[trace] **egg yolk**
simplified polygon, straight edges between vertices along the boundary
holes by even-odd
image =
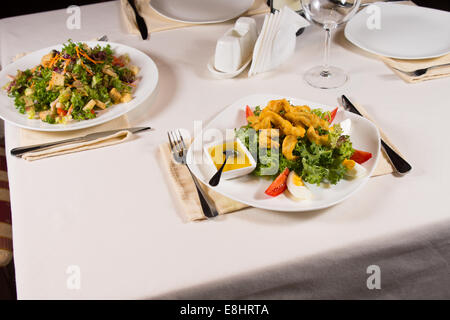
[[[303,181],[301,177],[294,173],[293,176],[293,177],[292,181],[295,186],[304,186],[304,185]]]
[[[355,161],[347,159],[345,159],[342,163],[347,170],[351,170],[355,165]]]

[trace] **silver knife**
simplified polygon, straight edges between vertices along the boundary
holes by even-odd
[[[128,131],[132,133],[136,133],[147,130],[152,129],[149,127],[137,127],[133,128],[127,128],[98,132],[93,133],[83,136],[52,142],[41,144],[34,145],[15,148],[10,151],[11,155],[19,157],[28,152],[39,151],[47,149],[58,145],[62,145],[75,142],[85,142],[90,141],[111,135],[124,130]]]
[[[128,2],[132,8],[134,12],[136,20],[137,25],[141,35],[142,39],[145,40],[148,38],[148,31],[147,26],[143,17],[140,15],[138,11],[134,0],[128,0]]]
[[[397,174],[403,175],[407,173],[412,169],[411,165],[396,152],[381,138],[381,144],[384,150],[395,170]],[[345,95],[342,95],[341,99],[343,107],[347,110],[360,116],[363,117],[363,116],[358,110],[350,101]]]

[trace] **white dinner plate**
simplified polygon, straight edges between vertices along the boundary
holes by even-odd
[[[376,54],[388,57],[403,59],[418,59],[431,58],[441,56],[450,52],[450,13],[443,11],[416,6],[388,3],[376,3],[378,9],[374,9],[369,6],[355,15],[347,24],[345,28],[345,35],[347,39],[357,46],[363,49]],[[377,17],[379,17],[379,25],[376,24]]]
[[[41,131],[68,131],[81,129],[91,127],[114,119],[132,110],[138,106],[152,94],[156,87],[158,80],[158,70],[152,59],[142,52],[134,48],[121,44],[109,42],[99,42],[87,41],[86,44],[90,47],[95,47],[96,45],[105,46],[109,44],[115,55],[128,54],[132,64],[138,66],[140,70],[138,75],[139,81],[133,93],[133,98],[130,102],[113,105],[106,109],[98,112],[96,118],[82,121],[73,121],[66,124],[51,124],[44,122],[39,119],[28,119],[27,115],[19,113],[14,104],[14,100],[8,96],[4,90],[0,90],[0,118],[19,127]],[[0,88],[10,81],[7,75],[16,75],[17,70],[23,70],[30,69],[40,64],[41,58],[52,50],[61,50],[62,45],[57,45],[51,47],[39,50],[29,54],[6,66],[0,73]]]
[[[150,5],[153,9],[163,16],[170,19],[180,22],[202,24],[223,22],[238,17],[249,9],[252,5],[254,1],[252,0],[151,0]]]
[[[284,193],[276,197],[267,196],[264,192],[272,182],[272,180],[249,175],[230,180],[222,180],[218,186],[212,189],[232,199],[256,207],[276,211],[288,211],[295,212],[316,210],[328,207],[343,201],[365,185],[376,166],[380,152],[380,136],[377,127],[367,119],[346,111],[339,110],[333,123],[338,123],[348,118],[352,120],[351,139],[354,148],[370,152],[374,155],[370,160],[363,164],[368,173],[366,177],[354,180],[342,180],[329,188],[319,187],[315,185],[308,185],[313,194],[313,200],[298,202],[291,199]],[[308,105],[313,108],[320,108],[331,111],[334,107],[299,99],[267,94],[258,94],[245,97],[226,108],[209,123],[203,130],[202,135],[196,136],[188,152],[187,159],[190,168],[196,177],[207,185],[214,171],[206,161],[202,161],[202,145],[217,139],[218,132],[223,132],[227,129],[238,128],[246,124],[245,115],[245,109],[248,104],[252,109],[258,106],[265,107],[270,100],[286,98],[296,105]],[[212,138],[211,134],[216,136]]]

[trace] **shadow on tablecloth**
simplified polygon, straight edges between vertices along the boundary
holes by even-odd
[[[156,298],[159,299],[297,299],[450,299],[450,219],[447,223],[392,238],[379,239],[343,250],[334,251],[324,255],[309,258],[305,261],[292,261],[288,264],[275,266],[270,268],[201,286],[165,294]],[[372,265],[380,266],[380,289],[368,289],[367,282],[373,272],[367,273],[367,268]]]

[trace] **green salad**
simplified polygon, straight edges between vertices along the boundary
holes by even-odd
[[[271,175],[273,179],[287,169],[294,172],[306,182],[313,184],[319,184],[323,182],[335,184],[342,179],[348,170],[346,163],[352,156],[354,152],[349,135],[342,135],[342,130],[339,124],[330,125],[335,114],[317,109],[311,109],[307,106],[292,106],[286,99],[270,101],[267,107],[262,110],[257,106],[253,111],[247,107],[247,118],[248,124],[236,130],[236,137],[240,139],[249,150],[258,150],[258,155],[254,155],[258,165],[252,173],[257,176],[267,175],[264,170],[270,167],[279,169]]]
[[[43,56],[39,65],[31,69],[17,72],[3,88],[13,100],[16,107],[20,113],[27,114],[30,119],[40,119],[45,122],[53,124],[64,124],[73,120],[85,120],[95,118],[98,112],[118,103],[125,103],[133,100],[132,91],[135,86],[139,68],[131,64],[128,55],[115,56],[109,44],[103,47],[99,45],[91,48],[84,43],[75,43],[69,40],[60,51],[54,50]]]

